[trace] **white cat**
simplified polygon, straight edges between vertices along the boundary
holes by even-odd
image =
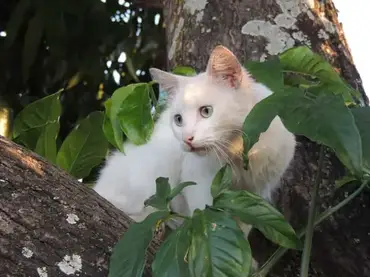
[[[242,127],[244,120],[255,104],[273,93],[267,87],[254,81],[242,66],[232,52],[222,46],[217,46],[211,54],[206,72],[193,77],[182,77],[156,69],[150,69],[151,75],[170,96],[169,105],[171,127],[178,142],[187,153],[184,155],[181,170],[180,181],[194,181],[198,185],[188,187],[183,190],[183,194],[190,210],[186,211],[190,216],[195,208],[204,209],[205,205],[212,205],[213,200],[210,191],[210,187],[213,179],[218,170],[227,162],[232,165],[234,177],[234,189],[247,189],[257,193],[267,199],[271,198],[271,193],[278,185],[281,177],[289,165],[293,157],[296,143],[294,135],[285,128],[279,117],[275,118],[266,132],[261,134],[259,140],[248,153],[249,159],[249,171],[244,171],[242,156],[243,151],[242,132]]]
[[[152,76],[168,94],[168,108],[162,113],[149,142],[141,146],[136,146],[128,142],[124,145],[126,154],[115,152],[108,160],[102,171],[94,189],[100,194],[135,220],[140,221],[155,209],[148,207],[144,209],[144,201],[155,192],[155,179],[160,176],[169,178],[172,186],[184,181],[194,181],[198,185],[185,188],[180,196],[172,201],[171,206],[176,212],[189,215],[197,208],[202,209],[207,205],[211,205],[213,200],[210,191],[212,180],[219,169],[227,162],[233,166],[234,189],[248,189],[269,199],[272,191],[278,186],[280,178],[284,173],[293,157],[295,149],[295,138],[284,126],[279,117],[275,118],[266,132],[261,135],[259,140],[249,152],[249,171],[244,171],[242,162],[243,145],[241,136],[243,121],[254,105],[272,93],[267,87],[254,81],[231,52],[224,47],[218,46],[211,53],[206,72],[192,77],[179,76],[152,68],[150,72]]]

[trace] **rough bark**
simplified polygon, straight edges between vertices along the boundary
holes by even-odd
[[[42,277],[53,276],[106,277],[108,273],[108,266],[112,248],[127,228],[131,221],[126,215],[109,203],[92,190],[72,178],[66,173],[53,166],[37,155],[15,144],[0,136],[0,276],[8,277],[33,276]],[[149,262],[159,244],[155,239],[148,252]],[[144,276],[151,276],[148,268]]]
[[[355,67],[332,1],[270,0],[245,0],[241,1],[227,0],[192,0],[176,1],[166,0],[164,8],[167,31],[169,69],[178,65],[190,65],[199,70],[204,70],[211,49],[221,43],[232,50],[242,61],[251,60],[262,60],[271,55],[278,54],[291,47],[304,44],[308,45],[315,51],[325,56],[351,85],[360,90],[367,104],[368,100],[364,93],[359,75]],[[363,194],[352,203],[318,227],[314,237],[311,267],[311,276],[344,277],[370,276],[370,259],[368,255],[370,247],[369,194]],[[311,187],[317,169],[318,147],[304,138],[298,138],[299,142],[294,163],[284,178],[281,192],[277,197],[277,203],[289,221],[298,229],[306,224],[307,213]],[[342,199],[355,188],[350,187],[340,190],[334,190],[334,180],[343,175],[342,164],[329,152],[325,159],[325,169],[320,193],[322,210]],[[290,251],[275,268],[271,276],[298,276],[300,260],[300,252]],[[274,247],[263,239],[261,235],[255,232],[252,236],[252,247],[257,260],[261,263],[270,255]]]

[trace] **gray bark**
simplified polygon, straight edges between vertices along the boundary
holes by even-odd
[[[205,69],[211,49],[220,43],[232,50],[242,61],[253,60],[261,60],[270,55],[277,54],[293,46],[305,44],[324,56],[352,86],[360,90],[367,104],[368,100],[364,93],[359,75],[355,67],[332,1],[318,1],[248,0],[239,1],[229,0],[192,0],[176,1],[167,0],[164,7],[167,30],[167,37],[169,68],[179,65],[189,65],[200,71]],[[369,195],[363,194],[352,203],[316,228],[313,244],[311,271],[312,276],[345,277],[370,276],[370,260],[368,255],[370,250]],[[284,177],[281,191],[276,197],[277,205],[297,230],[306,225],[311,186],[317,170],[318,147],[304,138],[300,137],[293,165]],[[334,190],[334,181],[344,174],[342,164],[329,152],[325,159],[325,165],[320,194],[321,200],[321,211],[337,202],[355,188],[347,187],[341,190]],[[298,276],[301,252],[290,251],[269,276]],[[275,248],[255,231],[251,236],[253,252],[259,263],[263,263]],[[306,3],[311,3],[310,8]]]
[[[33,276],[49,277],[66,276],[107,277],[109,260],[113,247],[121,236],[127,229],[131,221],[127,216],[85,185],[77,181],[66,173],[51,165],[39,156],[0,136],[0,276],[8,277]],[[148,258],[149,264],[159,244],[155,239],[148,252]],[[150,276],[150,271],[148,266],[145,276]],[[48,275],[41,275],[44,271]]]

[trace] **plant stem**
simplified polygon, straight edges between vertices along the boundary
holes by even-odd
[[[316,226],[346,205],[362,192],[362,191],[367,185],[369,181],[363,181],[360,187],[350,195],[335,206],[328,209],[324,212],[319,215],[315,220],[314,225]],[[281,258],[289,249],[281,247],[279,247],[261,267],[259,271],[252,276],[255,277],[265,277],[275,265]],[[305,228],[296,234],[300,238],[304,236],[306,232]]]
[[[307,233],[305,237],[304,248],[302,255],[300,275],[302,277],[308,277],[308,273],[309,269],[310,259],[314,229],[314,223],[317,211],[317,202],[318,198],[319,186],[321,181],[321,177],[324,157],[324,147],[322,144],[320,147],[320,154],[319,158],[318,169],[313,189],[311,204],[309,209],[309,213],[307,227]]]

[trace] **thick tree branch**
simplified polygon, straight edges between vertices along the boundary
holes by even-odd
[[[0,136],[0,276],[47,276],[38,274],[42,271],[46,271],[49,276],[66,276],[66,272],[75,273],[69,276],[107,277],[109,260],[113,246],[127,229],[131,221],[127,216],[93,191],[64,172],[53,166],[37,155]],[[151,260],[159,244],[155,239],[148,252],[148,259]],[[147,267],[146,276],[150,276],[150,271]]]

